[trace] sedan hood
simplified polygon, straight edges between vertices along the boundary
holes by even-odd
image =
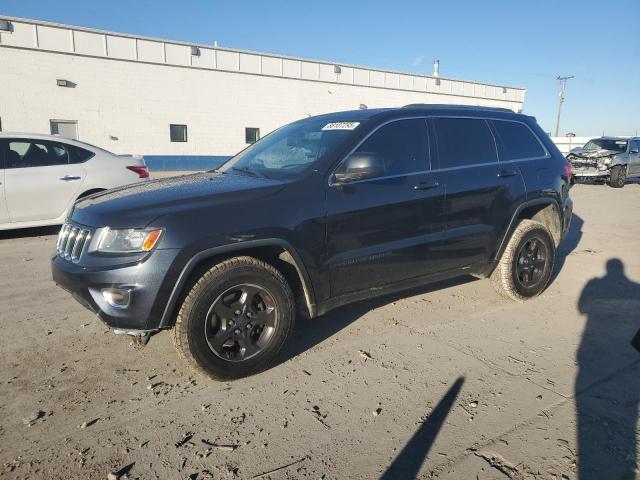
[[[93,227],[109,226],[113,228],[142,227],[146,226],[154,219],[169,213],[175,213],[205,206],[212,206],[253,199],[271,194],[283,188],[284,183],[280,181],[243,175],[206,172],[151,181],[118,188],[99,193],[78,201],[75,205],[71,217],[74,222]]]

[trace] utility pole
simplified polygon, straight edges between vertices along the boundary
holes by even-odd
[[[574,76],[557,76],[556,80],[560,81],[559,103],[556,126],[555,135],[557,137],[559,136],[559,132],[561,112],[562,106],[564,101],[566,82],[569,78],[570,79],[574,78]]]

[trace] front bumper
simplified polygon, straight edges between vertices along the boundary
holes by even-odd
[[[142,261],[134,264],[126,264],[122,266],[96,267],[88,267],[68,261],[57,255],[52,258],[52,274],[54,282],[73,296],[80,303],[95,314],[110,327],[131,330],[154,330],[159,328],[161,319],[152,315],[154,305],[162,300],[160,293],[162,283],[168,270],[176,257],[178,250],[167,249],[155,251]],[[107,303],[102,294],[104,288],[123,288],[131,291],[131,302],[127,308],[115,308]]]
[[[572,175],[576,177],[606,177],[610,176],[610,169],[601,170],[596,168],[579,168],[573,167]]]

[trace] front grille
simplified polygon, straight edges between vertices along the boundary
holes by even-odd
[[[57,245],[57,252],[60,257],[77,264],[80,261],[83,251],[88,244],[91,237],[91,233],[90,230],[79,227],[72,224],[66,223],[63,226],[59,234]]]

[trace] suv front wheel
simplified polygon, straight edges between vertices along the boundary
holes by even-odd
[[[538,295],[546,288],[552,273],[555,259],[555,244],[549,229],[541,223],[530,220],[522,220],[515,230],[499,262],[491,276],[492,283],[497,291],[507,298],[519,301],[523,301]]]
[[[275,358],[291,333],[295,320],[294,298],[290,287],[281,273],[271,265],[253,257],[243,256],[229,259],[216,264],[202,275],[187,294],[180,308],[173,331],[174,344],[180,356],[198,370],[216,379],[233,379],[250,375],[265,369]]]

